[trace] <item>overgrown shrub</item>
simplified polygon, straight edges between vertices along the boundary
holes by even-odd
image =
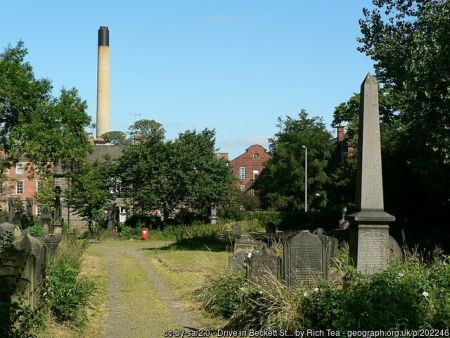
[[[48,304],[51,311],[57,320],[62,322],[66,321],[77,327],[82,327],[86,320],[86,307],[90,297],[94,290],[94,283],[86,277],[80,277],[79,274],[81,270],[82,256],[88,245],[86,241],[78,240],[76,234],[72,233],[64,237],[56,254],[50,258],[47,270],[47,276],[45,292]]]
[[[208,279],[208,284],[196,291],[196,295],[203,305],[204,308],[214,315],[220,316],[224,318],[229,319],[236,312],[241,298],[242,288],[246,283],[244,274],[235,273],[231,273],[230,269],[227,268],[216,272]]]
[[[198,295],[204,307],[214,314],[229,320],[228,326],[235,329],[286,329],[291,330],[307,328],[324,330],[331,329],[343,332],[350,330],[373,330],[424,329],[428,328],[445,329],[450,326],[450,266],[449,258],[441,255],[436,255],[431,263],[426,263],[417,255],[410,255],[404,260],[393,263],[389,268],[372,276],[365,276],[356,272],[355,268],[346,264],[350,261],[341,256],[340,266],[336,267],[341,275],[346,274],[345,285],[342,279],[334,281],[321,281],[316,285],[289,290],[280,282],[272,281],[259,285],[247,282],[242,275],[234,275],[227,271],[212,277]]]

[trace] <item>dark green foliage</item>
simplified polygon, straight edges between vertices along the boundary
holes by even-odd
[[[77,89],[62,89],[59,97],[54,98],[51,94],[52,89],[51,82],[46,79],[36,79],[30,64],[25,62],[26,50],[23,43],[19,42],[16,47],[6,49],[0,56],[0,125],[0,148],[8,154],[8,162],[2,162],[2,166],[7,166],[23,157],[46,168],[49,162],[60,164],[67,168],[76,169],[76,165],[80,159],[84,158],[90,148],[84,128],[89,124],[89,118],[86,112],[87,104],[78,97]]]
[[[223,207],[227,206],[232,197],[233,177],[230,169],[225,162],[215,156],[215,138],[214,131],[206,129],[201,132],[189,131],[182,133],[173,141],[165,141],[164,136],[164,131],[159,123],[147,120],[143,120],[130,127],[131,132],[140,134],[139,141],[127,147],[119,161],[117,171],[121,184],[123,197],[128,197],[134,214],[139,215],[145,215],[152,210],[161,210],[163,223],[190,223],[204,218],[213,204]]]
[[[111,131],[102,135],[103,140],[107,143],[110,143],[116,145],[121,145],[125,146],[130,144],[130,140],[127,140],[126,134],[124,132],[120,131]]]
[[[449,225],[450,213],[450,93],[448,89],[450,85],[450,3],[446,0],[427,1],[419,0],[376,0],[370,9],[364,9],[364,16],[360,21],[361,33],[359,50],[372,58],[375,63],[376,76],[383,89],[382,93],[389,99],[390,106],[394,108],[395,116],[389,123],[383,123],[382,128],[384,184],[387,210],[396,216],[399,227],[406,228],[413,242],[420,241],[430,247],[437,243],[447,246],[450,241]],[[426,224],[429,229],[424,237],[422,228]]]
[[[318,282],[316,286],[300,288],[296,290],[288,290],[280,283],[272,281],[259,285],[246,282],[243,276],[226,273],[218,274],[210,279],[207,286],[200,290],[199,296],[203,306],[214,314],[229,320],[228,326],[238,329],[250,328],[257,329],[275,329],[286,328],[291,331],[295,329],[300,330],[304,328],[325,330],[330,329],[344,333],[350,330],[380,330],[419,329],[423,328],[448,329],[450,321],[450,262],[448,257],[437,255],[431,263],[425,263],[417,256],[409,256],[403,261],[395,262],[386,270],[369,277],[357,273],[354,267],[349,264],[348,256],[341,252],[336,268],[342,278],[346,274],[345,284],[340,280]]]
[[[47,272],[47,278],[45,288],[46,299],[49,307],[56,319],[62,322],[67,321],[77,327],[82,327],[85,323],[87,319],[86,314],[86,307],[94,290],[94,283],[86,277],[80,277],[79,274],[81,270],[82,255],[87,246],[87,242],[76,239],[76,234],[71,233],[64,238],[60,245],[60,250],[49,261]]]
[[[245,219],[252,220],[256,220],[264,226],[270,223],[275,224],[280,229],[316,229],[317,227],[321,227],[325,229],[334,229],[341,215],[341,212],[339,208],[328,208],[318,212],[313,211],[306,214],[303,212],[283,212],[270,210],[262,211],[255,211],[245,212],[244,215]]]
[[[234,314],[238,307],[241,299],[241,289],[244,284],[245,286],[246,280],[244,274],[234,274],[227,269],[214,274],[208,281],[207,285],[197,291],[197,297],[201,300],[203,307],[214,315],[229,319]]]
[[[93,231],[99,227],[106,225],[107,218],[113,207],[113,201],[110,191],[115,188],[116,182],[114,178],[115,166],[115,162],[111,161],[99,162],[92,163],[85,162],[80,166],[76,174],[70,176],[69,181],[70,185],[66,193],[67,201],[88,223],[90,230]]]
[[[324,208],[328,202],[326,187],[330,180],[326,170],[331,156],[330,135],[321,119],[316,117],[310,118],[303,109],[297,119],[289,117],[278,119],[279,132],[275,134],[274,139],[270,139],[270,149],[272,157],[266,164],[264,174],[260,176],[254,187],[260,191],[260,196],[263,206],[279,210],[292,211],[298,211],[304,209],[305,173],[304,166],[305,150],[301,147],[305,145],[308,149],[308,207],[312,210],[318,210]]]

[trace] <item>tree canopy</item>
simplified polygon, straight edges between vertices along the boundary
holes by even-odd
[[[265,170],[256,183],[256,187],[260,192],[261,200],[264,206],[282,210],[298,211],[304,209],[305,173],[304,163],[305,155],[304,145],[308,150],[308,207],[314,209],[319,209],[327,206],[327,197],[326,186],[330,180],[327,172],[327,168],[331,154],[330,135],[321,119],[316,117],[309,118],[307,112],[302,110],[299,114],[297,119],[290,117],[278,118],[278,131],[273,139],[269,139],[272,157],[266,164]]]
[[[86,102],[81,100],[76,89],[62,89],[58,98],[51,95],[52,87],[49,79],[35,79],[32,66],[24,60],[28,52],[20,41],[16,46],[7,48],[0,56],[0,147],[7,155],[7,162],[2,165],[9,165],[17,161],[22,157],[26,157],[30,162],[42,165],[50,163],[59,164],[66,168],[74,168],[90,149],[87,136],[84,128],[88,126],[90,119],[86,113],[87,106]]]

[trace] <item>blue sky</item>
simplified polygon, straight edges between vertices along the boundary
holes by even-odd
[[[63,87],[77,87],[82,98],[88,102],[88,112],[95,122],[96,93],[97,31],[100,26],[108,26],[110,31],[111,65],[111,130],[125,130],[137,118],[155,119],[163,124],[170,139],[186,129],[215,128],[217,147],[234,158],[252,144],[257,143],[267,147],[267,139],[277,131],[276,122],[278,116],[295,116],[303,107],[310,115],[322,116],[329,130],[334,107],[357,91],[366,73],[373,71],[373,63],[369,58],[357,51],[359,31],[358,20],[362,15],[362,7],[371,5],[369,1],[341,1],[319,0],[314,1],[218,0],[110,1],[105,0],[77,1],[10,1],[3,3],[0,24],[0,48],[23,40],[29,51],[28,61],[33,65],[36,75],[52,80],[56,93]]]

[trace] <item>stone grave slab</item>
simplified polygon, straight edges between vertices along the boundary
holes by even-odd
[[[288,287],[295,288],[303,284],[311,284],[323,277],[323,255],[322,242],[318,236],[307,231],[302,231],[286,242],[284,249],[284,268],[285,280]]]

